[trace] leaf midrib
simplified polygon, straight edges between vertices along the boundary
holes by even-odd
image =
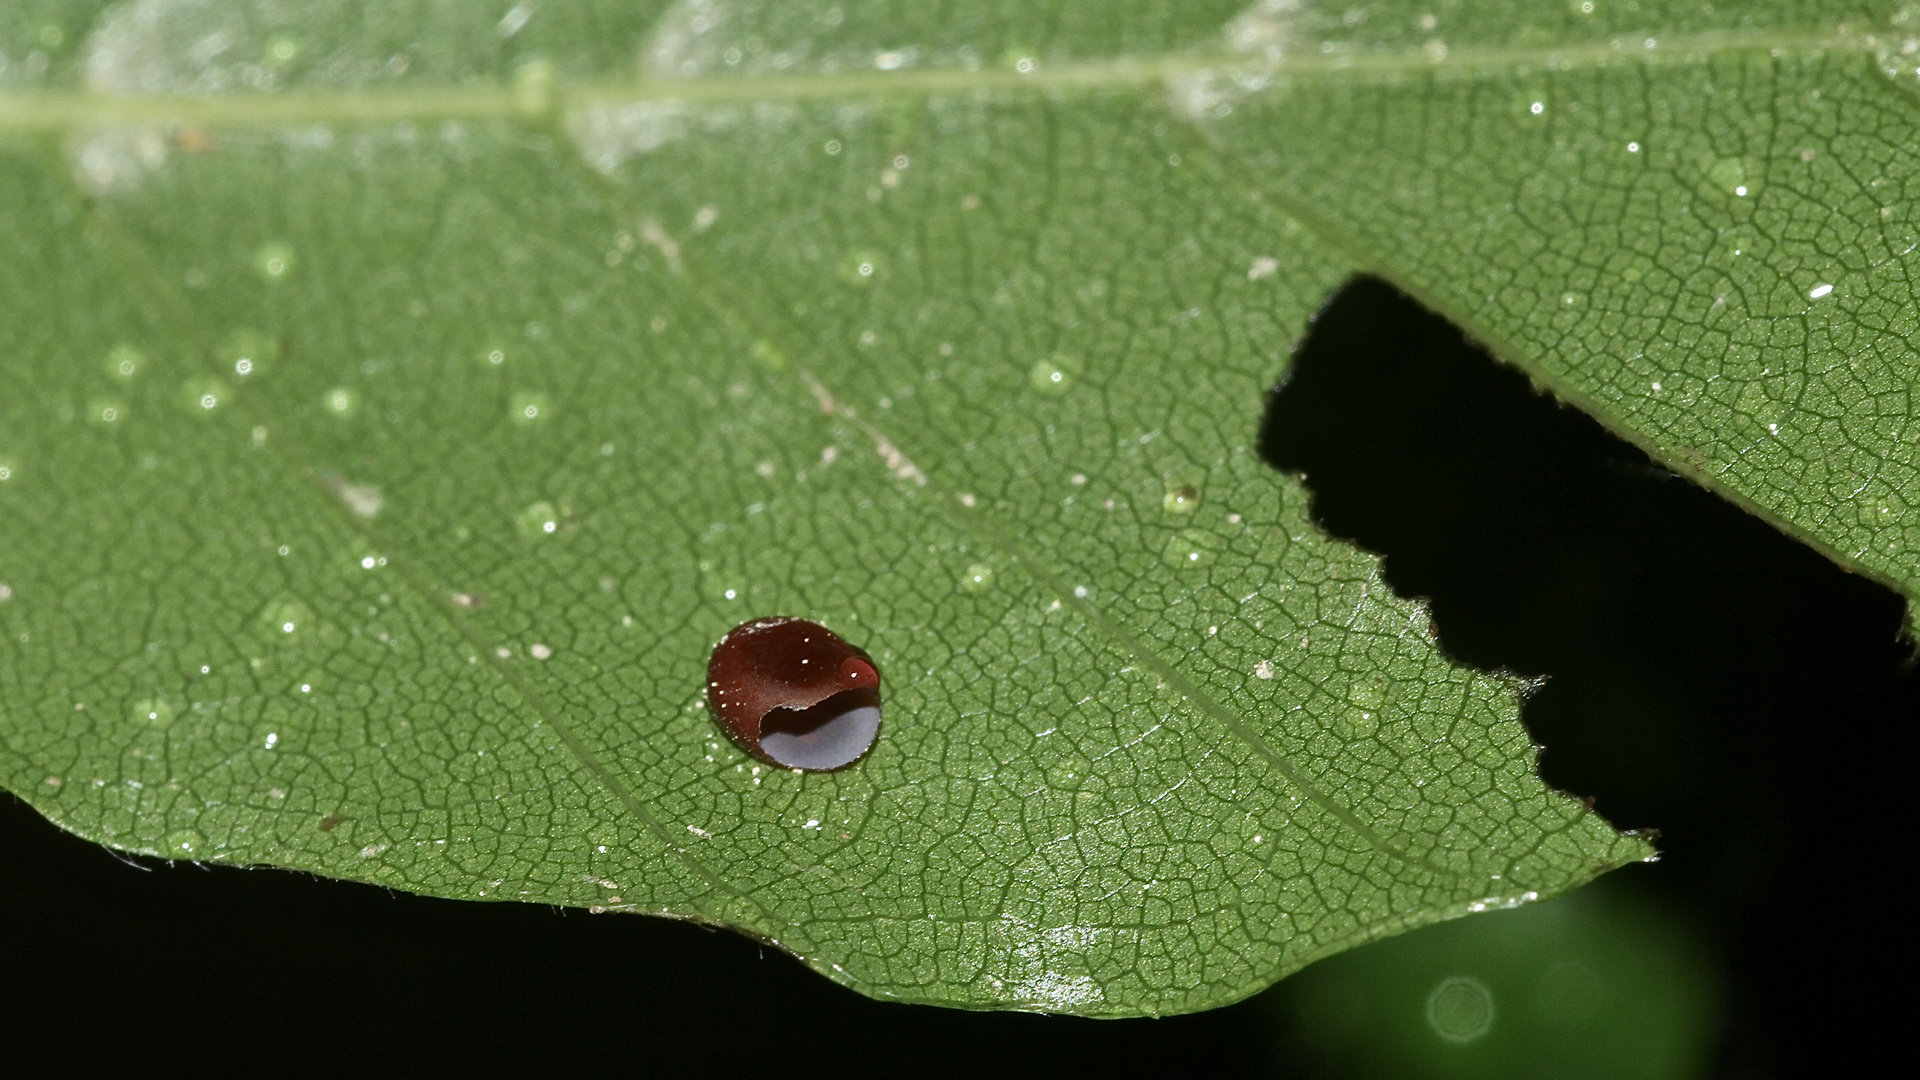
[[[538,119],[550,113],[597,106],[653,102],[715,105],[893,95],[918,96],[1000,90],[1055,92],[1141,86],[1233,70],[1255,70],[1261,77],[1301,79],[1396,77],[1416,73],[1478,73],[1493,69],[1532,67],[1557,70],[1626,61],[1645,63],[1697,62],[1704,57],[1734,52],[1840,50],[1868,53],[1878,44],[1873,34],[1853,31],[1842,25],[1792,30],[1710,32],[1663,39],[1657,30],[1561,45],[1458,47],[1437,61],[1416,49],[1386,52],[1286,53],[1277,58],[1217,49],[1164,56],[1044,63],[1026,75],[1006,68],[930,68],[793,75],[666,78],[558,83],[549,93],[520,91],[505,85],[243,92],[208,95],[120,94],[81,90],[0,92],[0,131],[59,131],[103,125],[172,122],[218,126],[376,122],[445,119]]]

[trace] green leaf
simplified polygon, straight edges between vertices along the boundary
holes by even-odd
[[[702,919],[766,938],[862,993],[902,1000],[1122,1016],[1225,1004],[1333,951],[1420,924],[1556,894],[1651,850],[1538,781],[1513,679],[1455,668],[1435,648],[1424,609],[1385,588],[1372,557],[1317,532],[1303,487],[1254,455],[1260,404],[1317,305],[1356,271],[1385,275],[1653,453],[1856,567],[1915,594],[1911,302],[1904,13],[1511,5],[1302,8],[1291,3],[954,5],[708,3],[515,7],[143,1],[18,7],[0,22],[0,380],[1,782],[82,836],[165,857],[286,866],[448,897],[532,901]],[[883,673],[887,718],[872,756],[844,772],[798,775],[759,766],[722,738],[702,700],[706,654],[731,625],[769,613],[815,617],[871,653]]]

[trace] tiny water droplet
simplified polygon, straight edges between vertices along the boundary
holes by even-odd
[[[1762,169],[1760,163],[1737,157],[1718,159],[1707,168],[1709,183],[1721,190],[1742,198],[1757,190]]]
[[[1056,353],[1049,357],[1035,362],[1029,372],[1029,382],[1033,389],[1048,394],[1063,394],[1073,383],[1082,370],[1082,366],[1078,359],[1068,355]]]
[[[197,378],[188,380],[182,387],[180,402],[189,414],[208,415],[230,400],[231,390],[223,383],[216,379]]]
[[[137,701],[133,705],[131,711],[132,718],[137,722],[150,726],[162,728],[168,727],[176,718],[177,712],[174,706],[162,699],[155,698]]]
[[[351,390],[344,388],[334,388],[323,395],[323,405],[330,414],[342,418],[350,417],[358,406],[357,397]]]
[[[215,361],[241,379],[259,375],[270,369],[282,354],[279,342],[271,336],[252,329],[241,329],[233,332],[225,338],[215,353]]]
[[[1202,495],[1196,486],[1189,484],[1168,485],[1163,500],[1163,507],[1167,512],[1182,514],[1191,513],[1199,507]]]
[[[818,623],[791,617],[767,617],[740,624],[720,640],[710,657],[706,691],[708,706],[717,723],[734,743],[762,761],[797,771],[831,771],[854,763],[864,756],[876,740],[881,720],[880,675],[870,656]]]
[[[205,847],[205,840],[198,832],[191,830],[182,830],[169,834],[165,842],[164,855],[169,858],[192,858]]]
[[[146,367],[147,359],[140,350],[130,345],[122,344],[110,351],[107,357],[106,366],[109,375],[122,380],[129,380]]]
[[[516,518],[516,530],[523,539],[536,540],[556,535],[560,531],[561,515],[551,502],[538,501],[525,508]]]
[[[990,586],[993,576],[993,569],[985,564],[977,563],[969,566],[961,580],[961,588],[968,592],[981,592]]]
[[[255,254],[254,265],[257,272],[265,279],[271,281],[279,280],[291,272],[294,267],[294,256],[292,248],[283,242],[275,242],[262,246]]]
[[[307,606],[296,601],[278,601],[268,604],[260,616],[260,624],[270,639],[281,640],[306,640],[317,627],[313,613]]]
[[[509,416],[516,424],[529,425],[551,418],[552,408],[546,396],[541,394],[522,392],[514,395],[510,402]]]
[[[851,284],[863,286],[869,284],[879,276],[883,266],[882,261],[877,253],[867,250],[856,250],[848,255],[841,263],[840,272],[841,278]]]
[[[1092,763],[1081,755],[1071,755],[1047,769],[1047,779],[1050,787],[1068,791],[1080,791],[1087,786],[1091,778]]]

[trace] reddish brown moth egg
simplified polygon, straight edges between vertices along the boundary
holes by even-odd
[[[850,765],[865,755],[877,737],[881,715],[878,671],[869,655],[818,623],[791,617],[767,617],[746,622],[732,629],[713,649],[708,668],[707,701],[716,721],[734,743],[759,759],[781,767],[826,772]]]

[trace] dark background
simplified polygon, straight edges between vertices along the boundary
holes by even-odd
[[[1549,784],[1586,796],[1618,827],[1658,827],[1663,859],[1617,872],[1561,901],[1434,927],[1337,956],[1245,1003],[1198,1016],[1120,1022],[957,1012],[871,1003],[738,936],[665,921],[419,898],[291,873],[128,860],[57,830],[10,796],[0,795],[0,1063],[46,1058],[80,1074],[112,1062],[150,1068],[173,1062],[303,1074],[352,1068],[465,1073],[1214,1076],[1785,1076],[1907,1057],[1903,799],[1895,795],[1920,697],[1897,599],[1667,471],[1464,342],[1457,331],[1376,281],[1361,280],[1334,297],[1309,334],[1289,382],[1273,395],[1258,437],[1269,462],[1306,476],[1325,528],[1385,556],[1386,578],[1402,595],[1428,597],[1443,648],[1461,663],[1550,678],[1524,709]],[[1502,1011],[1475,1046],[1446,1045],[1426,1030],[1420,1004],[1435,972],[1483,975]],[[1594,998],[1565,1023],[1507,984],[1557,949],[1592,960]]]

